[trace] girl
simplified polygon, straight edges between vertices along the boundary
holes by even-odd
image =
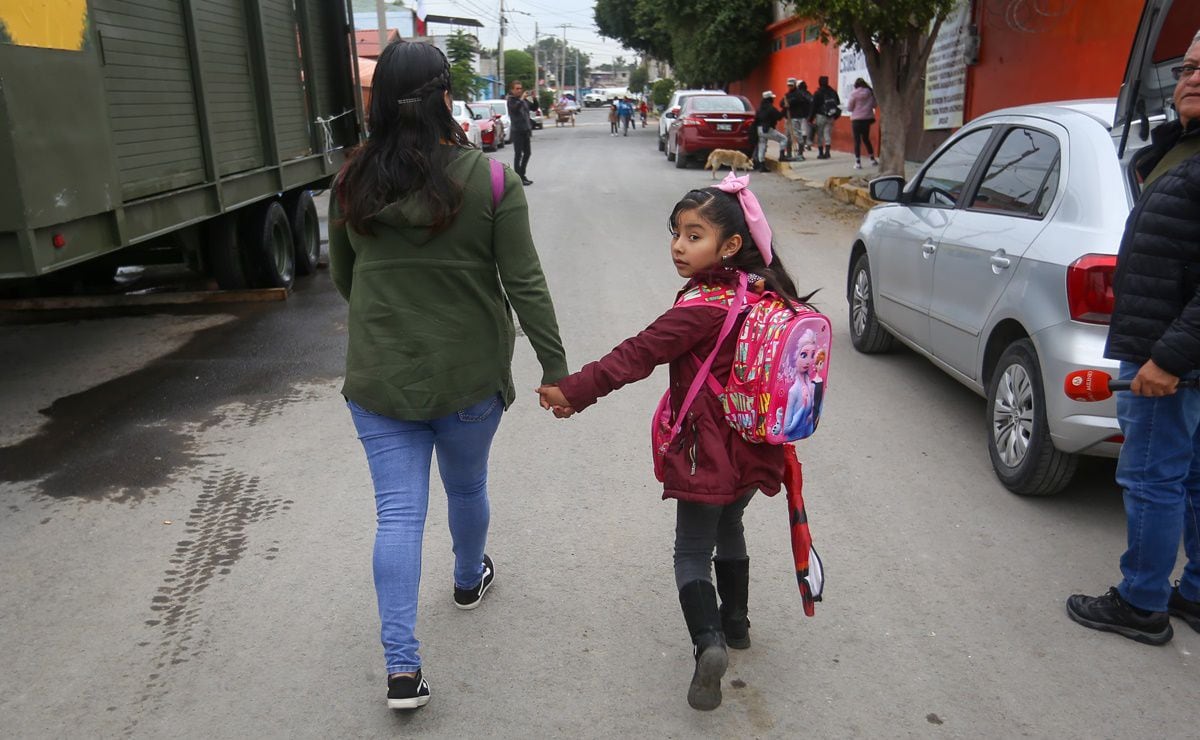
[[[663,457],[663,497],[678,500],[673,564],[681,608],[694,646],[695,668],[687,698],[692,707],[709,711],[721,703],[720,680],[727,666],[726,647],[749,648],[747,609],[749,565],[741,514],[757,489],[771,496],[780,490],[784,468],[784,447],[746,442],[726,423],[717,397],[706,388],[694,399],[682,431]],[[756,291],[768,288],[794,300],[795,285],[772,248],[771,231],[754,195],[746,188],[750,177],[736,178],[731,174],[718,186],[688,192],[670,213],[670,256],[679,275],[689,280],[684,287],[737,285],[740,273],[747,273]],[[714,349],[728,310],[721,304],[671,308],[638,335],[624,341],[608,355],[553,385],[538,388],[542,405],[562,418],[587,408],[603,396],[627,384],[647,377],[658,364],[670,363],[671,414],[677,415],[701,363]],[[711,373],[718,378],[728,378],[742,315],[718,351]],[[716,567],[716,590],[711,579],[710,562]]]
[[[414,633],[432,452],[436,450],[448,500],[448,517],[455,559],[453,599],[459,609],[476,609],[496,575],[485,549],[490,518],[487,484],[488,451],[502,414],[515,397],[511,371],[515,331],[508,305],[514,307],[542,365],[544,383],[566,375],[566,362],[551,301],[530,234],[527,203],[517,175],[505,169],[503,197],[497,205],[489,161],[472,147],[451,115],[450,68],[444,54],[430,44],[394,42],[385,48],[376,67],[370,113],[371,136],[338,176],[330,203],[329,264],[336,288],[349,303],[349,342],[343,393],[365,452],[374,487],[377,516],[373,566],[388,680],[388,706],[399,710],[420,707],[430,700]]]
[[[876,101],[871,86],[862,78],[857,78],[854,83],[854,88],[847,102],[847,109],[850,114],[854,144],[855,164],[855,169],[861,169],[860,150],[860,145],[864,143],[872,165],[878,165],[870,137],[871,126],[875,120]]]

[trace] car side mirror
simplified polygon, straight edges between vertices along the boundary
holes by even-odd
[[[663,117],[670,118],[676,118],[680,110],[680,107],[674,107],[665,113]]]
[[[905,185],[905,179],[900,176],[884,176],[872,180],[869,184],[869,191],[872,199],[882,202],[899,202]]]

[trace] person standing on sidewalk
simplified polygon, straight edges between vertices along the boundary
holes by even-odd
[[[855,169],[861,169],[860,145],[864,145],[870,158],[872,166],[877,166],[878,162],[870,138],[871,126],[875,121],[875,110],[877,105],[871,86],[861,77],[855,80],[853,90],[847,101],[847,109],[850,114],[854,144]]]
[[[837,92],[829,84],[829,77],[821,76],[818,81],[818,90],[813,94],[812,110],[813,116],[812,120],[816,133],[816,141],[819,151],[817,159],[829,159],[832,135],[833,122],[841,115],[841,102]]]
[[[491,519],[487,484],[489,450],[503,413],[515,398],[511,366],[516,332],[509,307],[515,310],[541,364],[543,382],[554,382],[568,373],[551,299],[530,233],[527,201],[516,177],[472,147],[451,114],[450,65],[435,45],[401,42],[389,43],[377,62],[370,112],[372,134],[338,174],[330,200],[329,253],[332,282],[349,304],[346,373],[342,391],[366,457],[373,485],[377,516],[373,568],[388,684],[388,708],[415,709],[430,701],[415,632],[432,453],[436,452],[448,503],[448,521],[454,552],[453,601],[460,610],[478,608],[496,573],[485,549]]]
[[[1120,361],[1120,378],[1133,380],[1130,392],[1117,395],[1117,414],[1124,440],[1115,477],[1123,489],[1127,523],[1127,549],[1119,561],[1124,580],[1102,596],[1072,595],[1066,603],[1069,617],[1085,627],[1113,632],[1142,643],[1161,646],[1174,637],[1170,617],[1178,617],[1200,633],[1200,388],[1179,386],[1179,380],[1200,377],[1200,35],[1196,34],[1182,64],[1171,70],[1177,80],[1173,99],[1180,119],[1160,125],[1152,134],[1152,145],[1134,164],[1144,180],[1142,193],[1127,220],[1113,284],[1115,302],[1104,356]],[[1182,538],[1187,559],[1181,578],[1172,588],[1170,580]]]
[[[758,134],[758,141],[756,151],[756,166],[759,171],[768,172],[765,160],[768,140],[775,140],[780,146],[782,159],[786,162],[786,157],[783,153],[787,143],[787,138],[775,128],[783,117],[783,113],[774,106],[775,96],[772,91],[768,90],[762,93],[762,101],[755,117],[755,124]]]
[[[532,122],[529,112],[529,104],[523,97],[523,84],[518,80],[514,80],[510,87],[510,94],[507,99],[507,107],[510,119],[512,131],[511,138],[514,150],[514,169],[524,186],[528,186],[534,183],[526,177],[527,166],[531,153]]]
[[[788,78],[788,91],[785,95],[784,103],[789,125],[789,148],[787,155],[792,156],[801,161],[805,160],[804,152],[808,144],[809,132],[808,120],[811,114],[812,100],[812,95],[808,92],[806,83],[802,80],[798,81],[794,78]]]

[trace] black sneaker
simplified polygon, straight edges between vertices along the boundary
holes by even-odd
[[[388,694],[387,701],[389,709],[415,709],[423,706],[430,701],[430,690],[428,682],[422,677],[422,673],[419,669],[414,676],[402,676],[388,677]]]
[[[488,555],[485,554],[483,560],[483,574],[480,583],[474,587],[465,589],[456,586],[454,590],[454,598],[456,607],[465,610],[475,609],[479,606],[484,595],[494,580],[495,573],[493,564]]]
[[[1168,604],[1168,614],[1183,620],[1196,631],[1200,633],[1200,602],[1188,600],[1181,595],[1177,584],[1172,588]]]
[[[523,177],[522,178],[522,184],[526,186],[529,186],[533,184],[533,181],[527,178]]]
[[[1135,608],[1123,599],[1116,588],[1111,588],[1106,595],[1095,597],[1075,594],[1069,598],[1066,605],[1068,616],[1075,622],[1093,629],[1113,632],[1142,643],[1152,645],[1163,645],[1172,639],[1173,632],[1167,612],[1148,612]]]

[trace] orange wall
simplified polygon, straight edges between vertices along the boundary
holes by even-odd
[[[980,62],[968,68],[965,121],[1000,108],[1037,102],[1096,97],[1116,97],[1145,0],[1036,0],[1045,11],[1063,11],[1062,15],[1040,16],[1036,14],[1023,15],[1016,27],[1006,22],[1005,13],[1012,0],[973,0],[974,20],[980,31]],[[814,92],[817,77],[828,74],[832,85],[837,86],[837,46],[816,40],[770,52],[748,77],[729,86],[729,91],[746,95],[756,106],[766,88],[782,96],[788,76],[805,79]],[[928,154],[949,132],[919,130],[923,119],[919,108],[909,140],[909,157],[918,159]],[[808,20],[788,19],[767,28],[769,39],[783,41],[788,34],[812,24]],[[853,147],[848,117],[844,115],[835,125],[833,147],[847,152]],[[850,91],[838,90],[844,102]],[[878,125],[871,132],[878,138]],[[1034,0],[1023,0],[1033,8]]]

